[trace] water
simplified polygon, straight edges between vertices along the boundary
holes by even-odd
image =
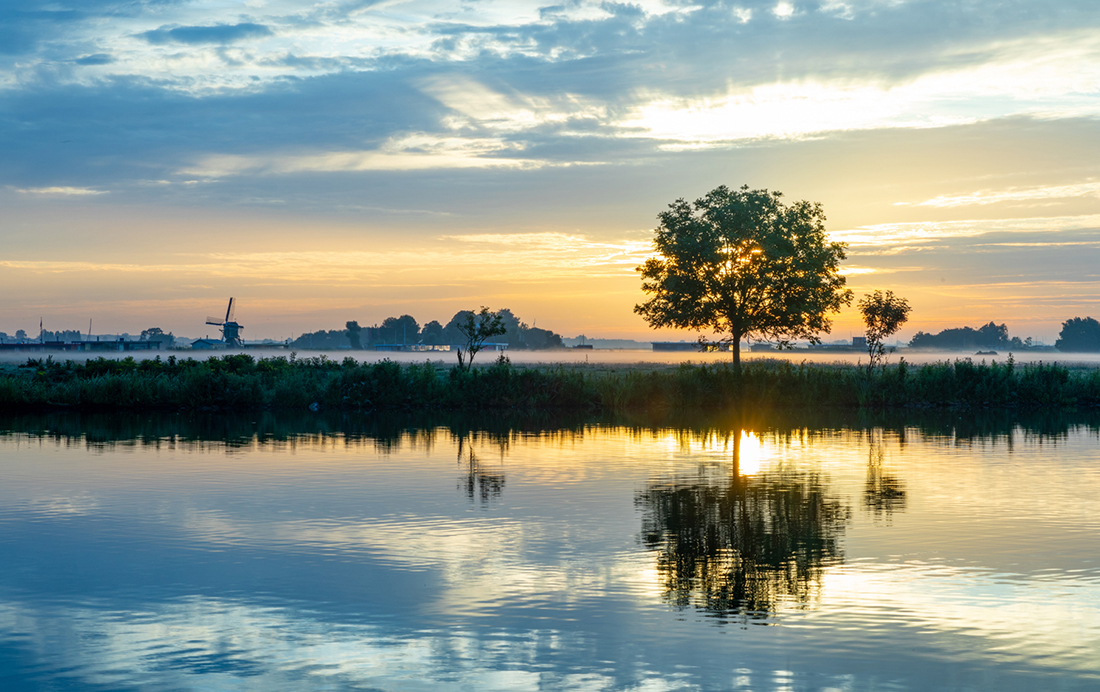
[[[6,690],[717,690],[1100,690],[1100,437],[1095,417],[1016,419],[953,414],[920,419],[722,417],[694,421],[437,419],[23,417],[0,422],[0,690]]]

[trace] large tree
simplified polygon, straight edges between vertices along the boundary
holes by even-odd
[[[1064,322],[1058,339],[1055,344],[1056,349],[1065,352],[1091,352],[1100,351],[1100,322],[1090,317],[1074,317]]]
[[[826,241],[824,226],[825,217],[821,205],[802,200],[785,206],[780,193],[743,187],[734,191],[722,185],[692,204],[680,198],[660,214],[654,240],[656,255],[637,268],[643,279],[643,291],[653,296],[634,310],[655,327],[671,327],[711,331],[719,337],[712,342],[701,336],[699,341],[708,346],[732,345],[734,368],[740,369],[740,341],[751,336],[786,344],[799,337],[818,343],[818,334],[831,330],[828,315],[851,303],[851,293],[839,271],[839,262],[845,258],[844,243]]]

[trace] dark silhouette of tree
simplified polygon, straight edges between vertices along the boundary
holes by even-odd
[[[469,369],[472,365],[475,356],[481,350],[488,339],[505,333],[504,321],[499,312],[493,312],[483,306],[479,312],[467,311],[464,320],[457,325],[458,329],[464,340],[464,346],[457,348],[457,356],[460,369]]]
[[[935,334],[918,331],[909,344],[911,348],[921,348],[955,350],[967,350],[975,348],[987,348],[991,349],[1004,348],[1018,344],[1025,345],[1017,339],[1009,340],[1007,324],[996,325],[993,321],[977,329],[967,327],[947,329]]]
[[[346,330],[329,330],[327,331],[322,329],[315,332],[302,334],[291,343],[292,347],[298,349],[335,349],[346,347],[348,339]]]
[[[1058,339],[1055,344],[1056,349],[1065,352],[1093,352],[1100,351],[1100,322],[1090,317],[1083,318],[1075,317],[1064,322]]]
[[[829,493],[820,474],[788,471],[749,477],[739,475],[735,463],[732,474],[713,480],[651,482],[636,498],[636,504],[644,510],[642,534],[644,544],[657,554],[657,567],[667,601],[680,608],[693,606],[721,617],[765,618],[783,599],[807,605],[819,590],[824,567],[843,561],[840,540],[850,516],[849,509]],[[735,429],[735,457],[741,431]]]
[[[361,336],[362,327],[359,325],[357,321],[348,321],[346,324],[346,333],[352,349],[358,350],[362,349]]]
[[[439,345],[447,343],[444,338],[444,329],[441,323],[433,319],[423,326],[421,333],[421,341],[426,344],[433,345]]]
[[[505,483],[505,477],[502,467],[494,470],[485,466],[476,455],[473,448],[473,442],[470,436],[459,436],[458,441],[458,463],[465,467],[465,472],[460,480],[459,485],[471,501],[478,499],[482,505],[488,504],[491,500],[498,499],[502,494]]]
[[[885,361],[886,353],[884,342],[885,338],[895,333],[906,322],[911,309],[907,301],[903,298],[895,296],[891,291],[884,292],[877,290],[858,301],[858,307],[866,326],[865,333],[870,362],[869,367],[873,369],[878,364]]]
[[[818,334],[830,331],[829,315],[852,301],[839,270],[839,261],[845,259],[844,244],[826,242],[822,205],[800,200],[788,206],[780,202],[781,193],[743,187],[734,191],[722,185],[691,204],[680,198],[660,214],[654,240],[656,255],[637,268],[643,279],[642,290],[653,297],[634,308],[652,327],[671,327],[712,331],[720,336],[713,343],[700,336],[700,344],[711,347],[732,344],[734,368],[740,370],[740,341],[748,336],[777,341],[784,347],[791,339],[804,338],[818,344]]]
[[[894,512],[905,511],[907,502],[907,493],[904,482],[884,469],[885,450],[881,439],[872,442],[870,447],[867,474],[863,496],[864,509],[873,515],[874,519],[890,518]]]
[[[397,317],[389,317],[383,320],[380,328],[383,342],[394,344],[414,344],[419,343],[420,328],[415,318],[408,314]]]

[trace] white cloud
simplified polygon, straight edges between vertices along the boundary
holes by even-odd
[[[107,191],[100,190],[84,187],[55,186],[50,187],[28,188],[15,188],[17,192],[24,194],[41,195],[82,196],[107,194]]]
[[[943,195],[919,202],[897,202],[894,206],[917,206],[943,208],[977,205],[986,205],[999,203],[1039,201],[1085,197],[1100,197],[1100,182],[1090,182],[1071,185],[1050,186],[992,191],[978,191],[961,195]]]
[[[563,124],[575,119],[604,120],[608,117],[606,106],[590,103],[575,95],[565,94],[553,99],[534,97],[517,93],[506,95],[493,90],[474,80],[463,77],[446,76],[429,78],[421,81],[421,90],[459,114],[444,120],[444,125],[453,130],[460,130],[476,126],[504,133],[520,132],[549,124]]]
[[[974,237],[990,233],[1056,233],[1064,231],[1100,228],[1100,214],[1054,217],[1036,217],[992,220],[983,219],[919,222],[887,223],[864,226],[848,230],[829,232],[830,240],[846,242],[853,247],[871,247],[901,244],[913,244],[926,243],[945,238],[961,238]]]
[[[178,171],[183,175],[217,178],[247,173],[278,174],[307,172],[404,171],[437,169],[490,168],[528,169],[550,165],[545,161],[507,156],[522,150],[523,144],[510,143],[497,138],[443,137],[425,133],[413,133],[389,139],[378,150],[361,150],[252,155],[211,155],[200,157],[194,164]]]
[[[816,136],[829,132],[889,128],[931,128],[1023,115],[1041,118],[1100,116],[1100,40],[1091,32],[1028,42],[1006,42],[985,47],[994,57],[987,61],[960,68],[927,72],[906,83],[892,85],[853,79],[811,79],[734,88],[729,92],[708,97],[672,97],[641,93],[627,116],[616,123],[640,136],[672,141],[668,149],[700,148],[756,139],[795,139]]]

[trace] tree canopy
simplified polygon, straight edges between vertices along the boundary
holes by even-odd
[[[886,357],[885,338],[895,333],[908,318],[911,308],[905,299],[894,295],[892,291],[884,292],[877,290],[858,301],[858,306],[866,327],[865,334],[870,362],[869,367],[873,368]]]
[[[1058,350],[1066,352],[1093,352],[1100,351],[1100,322],[1090,317],[1083,318],[1075,317],[1064,322],[1055,346]]]
[[[806,339],[818,344],[818,333],[828,333],[831,325],[828,315],[851,303],[851,291],[845,288],[845,278],[839,274],[839,262],[846,257],[843,243],[826,241],[824,225],[825,217],[821,204],[799,201],[784,206],[781,193],[749,189],[747,185],[734,191],[722,185],[691,204],[680,198],[660,214],[653,244],[657,253],[638,268],[643,280],[642,290],[653,297],[634,308],[651,326],[707,330],[719,335],[714,342],[700,336],[700,343],[710,346],[732,344],[735,367],[740,367],[740,340],[754,337],[786,344],[793,339]]]
[[[470,311],[465,311],[465,319],[457,325],[465,341],[465,346],[456,349],[460,368],[470,368],[476,355],[482,348],[487,340],[492,337],[504,334],[506,330],[503,317],[500,312],[494,312],[483,306],[478,312]]]

